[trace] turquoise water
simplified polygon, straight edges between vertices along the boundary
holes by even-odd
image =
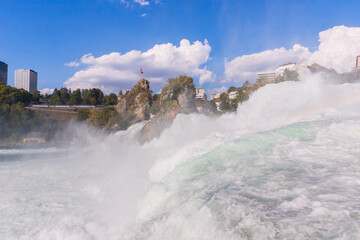
[[[360,122],[360,111],[357,100],[341,105],[336,104],[314,111],[314,106],[322,106],[329,101],[360,92],[360,85],[330,86],[305,82],[268,86],[253,95],[249,102],[240,106],[237,114],[229,114],[217,119],[196,115],[179,115],[171,128],[167,129],[160,138],[142,146],[136,142],[136,134],[142,126],[137,125],[125,132],[119,132],[99,141],[89,135],[89,143],[63,152],[53,149],[54,153],[42,158],[36,157],[36,151],[29,155],[25,151],[17,161],[0,161],[0,239],[321,239],[358,239],[360,235]]]

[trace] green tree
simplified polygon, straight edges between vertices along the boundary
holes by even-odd
[[[242,90],[239,90],[235,100],[236,100],[237,103],[241,103],[247,100],[248,100],[249,97],[248,94],[246,94],[244,90],[240,89]]]
[[[116,105],[117,103],[117,96],[113,93],[109,94],[111,95],[104,96],[103,101],[104,104],[108,106],[109,105]]]
[[[229,88],[227,91],[228,94],[231,92],[236,90],[236,87],[232,86],[230,87]]]
[[[70,98],[70,94],[68,89],[63,87],[63,88],[60,89],[60,96],[61,104],[68,104]]]
[[[49,100],[49,104],[54,105],[61,105],[62,103],[61,98],[57,95],[52,95]]]
[[[40,99],[41,96],[40,91],[36,90],[32,92],[32,102],[35,103],[39,103]]]
[[[219,107],[221,111],[230,111],[232,109],[230,104],[228,94],[226,93],[221,93],[219,98],[221,102]]]
[[[285,69],[283,74],[284,80],[285,81],[299,81],[299,75],[297,71],[291,71],[287,69]]]
[[[72,105],[80,105],[82,101],[81,90],[79,89],[77,89],[70,94],[69,104]]]
[[[115,108],[113,107],[105,107],[100,110],[98,109],[92,110],[90,114],[89,121],[95,126],[107,129],[109,129],[117,122],[116,113],[117,113]]]
[[[89,89],[82,89],[82,104],[86,105],[90,105],[91,103],[90,98],[91,100],[91,93]]]

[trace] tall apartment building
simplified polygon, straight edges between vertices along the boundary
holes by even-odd
[[[8,66],[6,63],[0,61],[0,82],[7,84]]]
[[[34,70],[22,69],[17,69],[19,70],[15,70],[15,82],[14,87],[20,89],[22,88],[30,92],[37,90],[37,72],[33,71]]]

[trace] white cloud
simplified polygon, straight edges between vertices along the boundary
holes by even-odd
[[[150,2],[145,0],[134,0],[134,2],[140,4],[142,6],[146,6],[150,5]]]
[[[80,63],[76,61],[72,61],[72,62],[65,63],[64,65],[70,67],[77,67],[81,64]]]
[[[144,13],[140,15],[142,16],[140,17],[144,17],[148,14]]]
[[[350,71],[355,65],[355,60],[356,56],[360,55],[360,27],[335,26],[335,27],[319,33],[319,41],[320,43],[317,51],[314,52],[308,61],[311,62],[315,62],[319,64],[327,67],[332,68],[339,72],[343,72]]]
[[[339,72],[343,72],[350,71],[355,64],[355,57],[360,54],[360,28],[358,27],[335,26],[335,27],[319,33],[319,43],[318,50],[312,53],[306,48],[296,43],[291,49],[279,48],[265,51],[248,55],[242,55],[230,61],[225,61],[225,81],[255,81],[257,72],[272,71],[279,65],[290,62],[298,62],[302,57],[306,57],[304,63],[310,65],[313,63],[317,63],[328,68],[332,68]]]
[[[284,48],[279,48],[271,50],[267,50],[259,53],[255,53],[250,55],[245,55],[237,57],[231,61],[225,61],[225,81],[234,81],[236,82],[249,80],[250,81],[254,81],[257,76],[257,72],[269,71],[273,70],[277,66],[285,63],[292,62],[297,62],[303,57],[308,58],[311,54],[307,48],[302,46],[296,43],[292,48],[288,50]]]
[[[44,95],[47,94],[52,94],[54,90],[55,89],[43,88],[45,89],[41,89],[40,92],[40,93]]]
[[[150,5],[150,1],[144,0],[121,0],[121,3],[125,4],[127,7],[131,6],[135,4],[139,4],[141,6],[148,6]],[[155,1],[156,4],[159,2]]]
[[[148,79],[153,87],[161,87],[165,84],[167,79],[181,74],[185,74],[199,77],[200,83],[213,81],[213,73],[205,68],[200,68],[200,66],[208,61],[211,48],[206,40],[202,44],[199,40],[191,44],[187,39],[182,39],[178,47],[170,43],[164,44],[157,44],[152,48],[144,52],[133,50],[123,54],[115,52],[101,56],[96,58],[91,54],[84,55],[81,59],[81,63],[89,66],[85,69],[77,72],[64,83],[66,87],[74,89],[79,88],[88,88],[97,87],[107,92],[114,91],[118,91],[119,89],[130,88],[142,77]],[[144,75],[140,75],[140,68],[142,68]]]
[[[228,88],[224,86],[223,86],[219,88],[209,89],[207,92],[209,95],[214,94],[226,92]]]

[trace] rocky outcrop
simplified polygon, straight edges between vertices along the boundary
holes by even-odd
[[[149,110],[151,106],[152,97],[150,88],[149,83],[146,79],[142,79],[128,92],[124,95],[120,96],[116,109],[118,113],[120,118],[119,125],[120,129],[125,129],[131,125],[135,123],[150,119],[150,114]]]
[[[151,140],[154,138],[159,137],[164,129],[170,127],[170,126],[178,113],[183,113],[187,114],[197,112],[195,104],[195,87],[192,78],[180,74],[177,78],[169,79],[168,83],[162,90],[160,98],[160,107],[159,111],[143,128],[140,133],[140,142],[143,143]]]

